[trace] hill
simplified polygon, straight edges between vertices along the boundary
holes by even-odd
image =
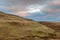
[[[48,27],[53,29],[57,31],[60,31],[60,22],[42,22],[41,20],[40,24],[45,25]]]
[[[58,38],[60,36],[56,36],[57,34],[55,33],[60,33],[55,31],[57,30],[51,29],[53,28],[47,27],[47,26],[40,23],[32,20],[30,19],[23,18],[15,15],[7,14],[3,12],[0,12],[0,40],[46,40]]]

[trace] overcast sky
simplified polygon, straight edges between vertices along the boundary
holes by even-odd
[[[1,11],[11,14],[20,16],[24,17],[29,18],[40,21],[60,21],[60,0],[0,0],[0,11]],[[34,9],[37,9],[33,11],[37,11],[37,12],[30,13],[26,11],[29,11],[29,7],[32,6],[37,8]],[[38,8],[39,9],[40,11],[38,12]],[[40,7],[40,9],[39,8],[37,7]],[[43,7],[45,8],[42,8]]]

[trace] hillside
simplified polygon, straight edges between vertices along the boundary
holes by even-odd
[[[40,24],[45,25],[48,27],[53,29],[57,31],[60,31],[60,22],[40,22]]]
[[[38,22],[34,21],[30,19],[26,19],[15,15],[7,14],[3,12],[0,12],[0,40],[45,40],[54,39],[60,36],[55,36],[57,35],[54,29],[51,28],[46,26],[47,25],[44,25]]]

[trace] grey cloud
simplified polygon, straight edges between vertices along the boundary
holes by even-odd
[[[16,11],[14,12],[19,11],[26,10],[26,8],[25,7],[32,4],[42,4],[46,2],[48,0],[0,0],[0,5],[5,6],[3,7],[7,7],[5,8],[12,11]]]

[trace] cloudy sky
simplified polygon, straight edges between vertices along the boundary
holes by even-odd
[[[23,17],[28,18],[39,21],[60,21],[60,0],[0,0],[0,11],[2,11],[10,14],[17,15]]]

